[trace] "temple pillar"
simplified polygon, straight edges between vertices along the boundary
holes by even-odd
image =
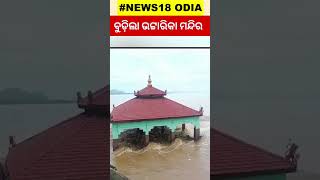
[[[185,124],[182,124],[182,131],[185,131]]]
[[[112,141],[113,145],[112,143],[113,149],[114,152],[118,147],[119,149],[120,139],[113,139]]]
[[[168,139],[171,144],[175,139],[175,133],[171,131],[170,131]]]
[[[176,137],[174,132],[172,132],[171,135],[171,141],[173,142],[174,141]]]
[[[198,128],[194,127],[194,141],[198,141],[200,138],[200,128]]]
[[[149,135],[145,135],[144,142],[144,146],[148,146],[149,142]]]

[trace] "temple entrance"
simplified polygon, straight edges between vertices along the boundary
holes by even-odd
[[[142,129],[149,125],[143,124],[147,122],[140,122],[139,128],[121,129],[118,125],[120,124],[114,124],[113,127],[113,131],[120,133],[113,133],[113,150],[114,150],[121,146],[129,147],[133,149],[141,149],[147,146],[150,141],[163,144],[169,144],[173,142],[177,137],[183,140],[191,140],[198,141],[200,138],[200,128],[194,125],[194,123],[182,123],[180,126],[182,128],[177,128],[174,126],[166,125],[161,126],[160,123],[156,126],[150,126],[150,129]],[[186,133],[187,130],[185,125],[189,124],[193,126],[193,134]],[[120,125],[128,126],[125,124],[121,123]],[[116,129],[114,127],[118,126]]]
[[[146,142],[146,136],[144,131],[138,128],[133,128],[135,129],[129,129],[124,131],[120,134],[118,139],[113,139],[113,148],[114,150],[121,146],[133,148],[131,149],[140,149],[146,146],[148,142]]]
[[[166,126],[155,126],[149,133],[149,135],[150,141],[163,144],[167,144],[172,142],[175,138],[175,134],[174,130],[173,132]]]
[[[141,140],[142,134],[137,133],[128,133],[133,135],[132,141],[147,145],[149,141],[162,142],[171,142],[176,138],[175,130],[177,126],[183,124],[183,129],[185,129],[185,124],[188,123],[194,125],[194,140],[197,141],[200,136],[200,122],[199,117],[203,115],[203,108],[201,107],[198,111],[164,97],[167,95],[167,90],[163,91],[154,87],[152,84],[151,78],[149,75],[147,87],[133,92],[136,97],[117,106],[113,106],[113,109],[111,113],[112,133],[112,139],[116,141],[120,140],[120,134],[125,130],[137,128],[143,130],[144,136],[144,140]]]
[[[113,148],[114,150],[121,146],[129,147],[133,149],[141,149],[148,145],[150,141],[163,144],[170,144],[175,138],[175,132],[170,129],[166,126],[154,126],[149,132],[147,136],[144,131],[138,128],[130,129],[124,131],[120,134],[118,139],[113,139]]]

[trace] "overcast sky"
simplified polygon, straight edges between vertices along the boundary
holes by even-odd
[[[274,97],[285,96],[289,96],[295,98],[307,97],[312,98],[320,97],[320,84],[318,83],[320,75],[320,53],[319,49],[320,33],[320,24],[318,23],[320,18],[320,12],[318,8],[320,5],[320,1],[312,0],[301,1],[299,0],[288,0],[280,1],[276,0],[260,1],[247,0],[241,1],[231,0],[217,1],[217,16],[215,22],[215,31],[217,35],[217,46],[214,59],[213,80],[212,78],[214,96],[247,96],[264,97],[269,94]]]
[[[110,75],[110,79],[111,89],[116,89],[130,92],[144,88],[147,84],[148,75],[151,75],[154,86],[169,91],[193,91],[210,92],[210,49],[111,49],[111,60],[110,64],[111,68]]]
[[[104,15],[106,2],[102,0],[92,1],[70,0],[66,1],[62,0],[31,0],[27,1],[8,1],[1,3],[0,8],[0,88],[17,87],[29,90],[39,90],[54,98],[73,98],[79,89],[84,92],[100,88],[106,84],[108,75],[106,66],[107,62],[104,47],[105,20]]]

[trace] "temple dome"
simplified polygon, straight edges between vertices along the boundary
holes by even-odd
[[[163,91],[152,86],[151,76],[149,74],[148,83],[147,87],[144,88],[136,92],[134,92],[134,94],[136,97],[143,98],[153,98],[162,97],[166,95],[168,93],[165,91]]]

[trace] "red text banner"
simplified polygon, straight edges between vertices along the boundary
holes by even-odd
[[[113,36],[210,36],[210,16],[110,16],[110,35]]]

